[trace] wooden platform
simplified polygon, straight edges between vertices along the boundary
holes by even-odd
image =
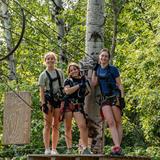
[[[122,156],[114,157],[106,155],[100,154],[84,155],[70,155],[62,154],[54,156],[47,155],[41,154],[30,154],[32,155],[28,155],[28,160],[151,160],[151,158],[150,157],[146,157],[132,156]]]

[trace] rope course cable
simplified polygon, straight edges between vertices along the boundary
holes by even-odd
[[[44,48],[45,49],[49,51],[51,49],[44,46],[45,45],[40,45],[40,44],[28,38],[25,38],[23,37],[24,40],[30,41],[39,46]],[[3,27],[5,26],[0,26],[0,28],[2,28],[12,32],[13,33],[18,36],[19,36],[21,35],[15,32],[10,29]],[[18,12],[16,12],[18,11],[12,8],[13,7],[8,6],[8,7],[21,16],[23,16]],[[25,18],[25,21],[27,21],[29,20]],[[5,2],[4,3],[7,5]],[[28,21],[30,22],[32,21]],[[31,23],[29,23],[29,24],[30,24]],[[48,38],[48,37],[47,36],[47,38]]]
[[[2,79],[3,81],[8,88],[19,98],[31,109],[32,109],[32,106],[27,103],[20,95],[7,84],[2,78],[3,77],[0,77],[1,81]]]
[[[5,59],[6,59],[15,52],[18,48],[21,42],[24,35],[25,29],[25,16],[23,8],[21,6],[18,1],[15,1],[20,7],[22,15],[22,29],[20,37],[17,43],[13,49],[5,56],[2,58],[0,58],[0,61],[4,60]],[[3,0],[1,1],[5,2]]]
[[[63,38],[61,36],[55,29],[51,28],[51,26],[44,22],[32,13],[28,10],[29,9],[24,8],[25,12],[29,13],[31,15],[35,18],[40,22],[46,26],[48,27],[60,37]],[[89,57],[94,60],[95,60],[92,56],[88,54],[78,46],[71,42],[68,42],[68,44],[72,45],[74,47],[83,53],[85,53],[83,54]],[[57,46],[59,47],[63,50],[65,51],[61,46]]]
[[[48,48],[46,46],[42,45],[41,44],[35,41],[25,37],[23,37],[23,40],[26,40],[27,42],[29,42],[29,43],[31,42],[32,43],[38,45],[39,47],[41,47],[46,50],[45,50],[50,51],[51,49],[50,48]],[[0,26],[0,28],[3,28],[13,32],[12,33],[14,33],[15,35],[19,35],[19,34],[11,30],[11,29],[5,28],[6,27]],[[72,55],[68,54],[70,58],[71,57],[71,58],[75,58]],[[61,47],[55,43],[54,41],[55,45],[57,45],[58,47]],[[66,53],[69,53],[65,51]],[[64,50],[61,46],[62,49]],[[29,47],[27,47],[28,49]],[[31,49],[33,49],[32,47]],[[52,50],[54,50],[52,49]]]
[[[33,43],[39,46],[40,47],[42,47],[48,51],[51,49],[46,47],[45,46],[40,44],[37,42],[25,37],[23,37],[23,40],[27,40],[25,41]],[[0,26],[0,28],[6,29],[13,32],[11,33],[15,33],[14,34],[19,36],[19,34],[15,32],[10,29],[6,28],[2,26]],[[31,49],[33,49],[32,47]]]
[[[51,43],[53,43],[58,47],[64,50],[65,52],[65,50],[54,41],[53,41],[52,37],[51,39],[49,35],[48,37],[48,33],[39,28],[35,26],[34,25],[34,29],[36,29],[37,30],[47,38],[49,39]],[[33,29],[33,25],[31,25],[30,21],[31,22],[33,22],[28,20],[30,19],[26,19],[26,22],[30,22],[28,23],[29,24],[32,29]],[[20,13],[16,11],[16,10],[9,6],[10,10],[11,9],[18,14],[21,15],[22,14],[19,14]],[[31,14],[32,16],[34,15],[32,14]],[[34,18],[36,18],[35,16]],[[22,6],[21,5],[21,7],[22,7]],[[26,9],[26,11],[27,11],[27,10]],[[5,29],[6,29],[6,28],[5,27]],[[10,31],[11,31],[11,30],[10,29]]]
[[[40,22],[49,28],[54,32],[60,37],[62,38],[60,34],[55,30],[52,28],[51,27],[51,26],[44,22],[32,13],[27,9],[20,4],[19,4],[24,10],[25,12],[30,14],[31,15]],[[66,49],[63,48],[51,39],[48,35],[44,33],[44,30],[43,32],[40,28],[39,30],[36,26],[37,31],[38,30],[49,39],[50,39],[50,41],[54,43],[57,47],[61,48],[65,53],[68,53],[69,57],[70,57],[74,58],[75,57],[67,52]],[[94,61],[95,61],[95,58],[88,54],[84,51],[78,47],[78,46],[71,42],[67,43],[70,44],[77,49],[83,53],[84,53],[84,56],[88,56],[89,57]],[[9,6],[11,9],[13,8]],[[15,1],[17,0],[12,0]],[[49,48],[48,50],[50,50]],[[36,43],[37,45],[37,42]]]

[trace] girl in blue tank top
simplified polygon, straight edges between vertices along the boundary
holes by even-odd
[[[121,81],[119,72],[117,68],[116,67],[109,64],[110,56],[108,49],[103,49],[100,51],[99,58],[99,62],[94,69],[92,77],[92,85],[94,86],[99,85],[101,91],[102,97],[101,103],[100,104],[101,108],[100,111],[102,116],[108,124],[114,145],[111,150],[111,154],[114,155],[121,155],[122,153],[121,144],[123,132],[122,129],[122,121],[121,117],[122,113],[122,107],[124,107],[124,94],[123,87]]]

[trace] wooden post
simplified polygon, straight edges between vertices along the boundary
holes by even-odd
[[[4,107],[3,128],[3,143],[4,145],[13,144],[26,144],[30,142],[30,130],[31,112],[31,96],[29,92],[20,92],[16,93],[12,92],[8,92],[5,94]]]

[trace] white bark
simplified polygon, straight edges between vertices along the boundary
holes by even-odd
[[[85,48],[86,53],[92,56],[96,56],[103,47],[103,43],[104,39],[103,34],[104,14],[104,0],[88,0],[87,11],[86,34],[86,50]]]
[[[98,59],[98,55],[99,51],[103,48],[104,44],[104,35],[103,31],[104,17],[104,0],[88,0],[87,11],[86,33],[86,42],[85,51],[87,54],[82,63],[83,63],[84,66],[86,66],[87,62],[93,63],[95,63],[93,59]],[[98,88],[94,89],[92,89],[92,93],[91,96],[86,97],[85,108],[90,117],[95,121],[95,122],[100,124],[99,122],[101,119],[99,111],[100,111],[99,107],[96,103],[96,95],[100,93]],[[100,127],[96,130],[100,133],[99,134],[94,140],[97,142],[95,143],[97,144],[93,145],[93,151],[98,153],[102,153],[103,151],[103,128],[101,123],[101,127]],[[89,69],[88,74],[88,79],[91,80],[92,70],[93,69]]]
[[[12,47],[12,42],[11,27],[11,22],[10,15],[8,10],[8,6],[6,4],[10,3],[7,1],[9,0],[3,0],[1,3],[1,13],[3,20],[2,19],[4,29],[4,33],[7,49],[8,54],[11,51]],[[16,78],[16,69],[14,60],[14,56],[12,55],[10,56],[9,56],[8,60],[10,72],[9,77],[10,80],[15,80]]]

